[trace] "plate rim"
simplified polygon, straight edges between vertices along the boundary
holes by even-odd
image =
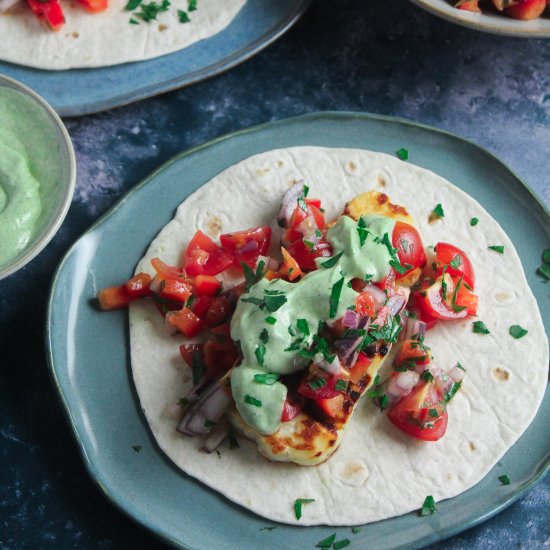
[[[493,18],[485,14],[481,14],[457,9],[444,3],[444,0],[440,0],[442,4],[440,8],[430,0],[410,0],[412,3],[430,13],[452,23],[454,23],[466,28],[491,34],[505,36],[520,38],[550,38],[550,18],[548,21],[549,28],[547,30],[543,29],[533,29],[523,28],[516,22],[520,20],[510,18],[504,15],[500,15],[496,14],[494,17],[502,18],[502,24],[491,23]]]
[[[76,442],[87,473],[101,493],[119,510],[127,517],[162,541],[185,550],[192,549],[181,541],[171,537],[147,518],[134,516],[110,491],[109,487],[101,482],[101,471],[88,456],[61,383],[58,377],[54,356],[52,334],[53,330],[52,316],[54,308],[54,295],[65,266],[84,238],[118,212],[132,196],[172,165],[202,150],[237,137],[262,131],[270,128],[303,122],[325,119],[380,121],[384,123],[397,123],[431,132],[466,143],[482,152],[508,172],[525,189],[541,210],[545,222],[550,225],[550,210],[529,185],[492,152],[472,140],[442,129],[400,117],[353,111],[317,111],[307,114],[266,122],[219,136],[177,154],[165,162],[132,187],[104,214],[76,239],[64,255],[55,271],[50,287],[46,313],[44,338],[49,375]],[[512,504],[550,473],[550,451],[539,465],[535,474],[511,493],[505,496],[499,505],[463,524],[432,533],[421,541],[409,542],[394,548],[413,550],[438,541],[442,541],[480,524],[494,516]],[[156,452],[161,452],[157,445]]]
[[[126,106],[139,101],[193,85],[221,74],[247,61],[262,51],[276,41],[298,22],[314,0],[293,0],[294,4],[285,18],[278,21],[260,36],[239,49],[208,65],[187,73],[164,80],[160,83],[149,85],[145,85],[134,91],[124,93],[108,99],[92,101],[87,101],[78,105],[58,106],[53,98],[49,102],[60,117],[79,117],[101,113],[113,109]],[[126,63],[121,63],[105,67],[75,68],[58,71],[54,70],[45,70],[0,60],[0,70],[12,67],[25,73],[39,71],[49,75],[59,73],[67,74],[72,72],[76,74],[81,71],[96,71],[98,75],[102,69],[112,69],[118,66],[133,65],[180,54],[187,48],[182,49],[151,59]],[[17,74],[17,79],[21,80],[21,75]],[[210,37],[198,42],[207,41]],[[16,78],[10,74],[10,78]]]

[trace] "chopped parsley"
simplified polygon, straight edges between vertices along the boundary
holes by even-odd
[[[263,373],[261,374],[255,374],[254,377],[254,381],[257,383],[270,386],[274,384],[278,381],[280,376],[279,374],[269,373]]]
[[[299,498],[295,500],[294,507],[295,516],[298,521],[302,516],[302,505],[305,504],[311,503],[315,501],[315,499],[311,499]]]
[[[348,538],[337,541],[334,544],[334,550],[339,550],[348,546],[352,543],[351,542]]]
[[[202,352],[198,351],[193,351],[191,355],[192,359],[192,375],[193,385],[196,385],[201,378],[203,374],[202,356]]]
[[[298,205],[298,207],[302,210],[307,214],[309,214],[309,210],[307,204],[304,199],[303,197],[298,197],[297,201]]]
[[[353,534],[357,534],[361,532],[362,530],[362,528],[358,527],[352,527],[351,530]]]
[[[427,382],[431,382],[434,381],[434,378],[432,373],[427,369],[421,374],[421,378]]]
[[[178,19],[180,23],[188,23],[192,20],[189,17],[189,16],[186,11],[179,9],[178,11],[177,9]]]
[[[501,254],[504,254],[504,246],[500,245],[491,245],[493,246],[488,246],[488,249],[495,251]]]
[[[132,11],[136,9],[141,4],[142,0],[129,0],[124,9],[127,11]]]
[[[305,184],[303,186],[303,191],[304,197],[307,197],[309,193],[309,186]]]
[[[473,332],[475,333],[484,334],[488,334],[491,332],[490,331],[482,321],[476,321],[474,322],[473,323]]]
[[[401,275],[412,269],[413,265],[407,264],[401,265],[399,261],[393,259],[389,261],[389,265],[392,267]]]
[[[277,320],[276,318],[272,316],[268,316],[265,320],[268,324],[273,325],[277,322]]]
[[[269,335],[268,331],[264,328],[261,332],[259,338],[262,343],[267,344],[269,340]]]
[[[529,331],[525,329],[519,325],[511,325],[509,329],[509,334],[513,337],[517,339],[521,338],[527,334]]]
[[[359,237],[360,247],[362,247],[365,243],[368,237],[369,232],[367,228],[367,225],[365,221],[361,216],[358,221],[357,228],[357,232]]]
[[[463,260],[461,255],[457,253],[453,258],[450,263],[449,265],[454,269],[458,269],[463,263]]]
[[[344,391],[347,389],[347,385],[346,381],[342,379],[338,379],[335,385],[335,390],[338,391]]]
[[[130,24],[135,25],[139,25],[140,23],[136,19],[132,18],[129,21]]]
[[[408,150],[404,148],[401,148],[395,152],[396,156],[401,160],[403,161],[407,161],[409,157],[409,154]]]
[[[420,515],[423,516],[431,515],[436,511],[436,507],[435,502],[433,496],[430,495],[426,497],[422,507],[420,511]]]
[[[549,264],[550,264],[550,249],[546,249],[543,253],[543,262]]]
[[[336,315],[340,298],[341,293],[344,282],[344,277],[340,278],[332,287],[331,292],[329,303],[329,317],[333,319]]]
[[[142,446],[140,445],[135,445],[131,447],[133,448],[132,449],[137,453],[138,453],[142,450]]]
[[[265,346],[261,345],[263,346],[258,346],[255,351],[255,355],[258,363],[262,367],[264,363],[264,358],[266,350]]]
[[[322,268],[329,268],[333,267],[344,253],[344,251],[342,251],[342,252],[325,261],[320,264]]]
[[[430,221],[434,221],[441,218],[445,217],[444,209],[440,203],[438,203],[430,215]]]
[[[278,291],[273,291],[265,290],[265,295],[264,300],[266,308],[271,314],[276,311],[283,305],[287,302],[287,298],[282,292]]]
[[[505,474],[500,476],[498,478],[502,485],[510,485],[511,481],[508,475]]]
[[[150,2],[146,4],[141,2],[137,5],[141,8],[139,12],[134,12],[134,15],[139,18],[146,22],[157,19],[157,14],[168,11],[171,4],[169,0],[163,0],[160,4],[156,2]]]
[[[262,259],[258,264],[255,272],[245,263],[241,261],[241,265],[245,279],[245,288],[247,292],[250,291],[251,287],[264,277],[264,271],[265,263]]]
[[[244,402],[251,405],[258,407],[260,407],[262,406],[262,402],[259,400],[248,394],[246,394],[244,398]]]
[[[550,249],[544,249],[542,257],[543,262],[539,268],[538,267],[537,273],[546,280],[550,280]]]
[[[308,336],[310,335],[310,332],[308,323],[306,319],[298,319],[296,325],[298,330],[305,335]]]
[[[474,217],[472,219],[471,217],[470,224],[471,226],[475,226],[477,225],[479,221],[478,218]]]
[[[336,538],[336,532],[331,535],[320,541],[316,544],[316,548],[321,548],[326,549],[330,548],[333,544]]]
[[[456,304],[459,289],[463,283],[463,277],[460,277],[454,289],[451,299],[451,306],[454,312],[460,312],[467,308],[467,306],[460,306]]]
[[[438,418],[439,416],[439,412],[434,408],[430,408],[428,411],[429,416],[434,418]]]
[[[316,390],[325,386],[326,385],[326,381],[324,378],[320,377],[312,380],[308,382],[308,384],[312,390]]]
[[[461,382],[452,382],[451,386],[445,395],[444,394],[444,399],[445,403],[448,403],[460,388],[461,386]]]
[[[188,0],[188,10],[189,12],[196,11],[197,9],[197,0]]]

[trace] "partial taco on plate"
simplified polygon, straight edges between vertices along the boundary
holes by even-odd
[[[231,166],[183,201],[174,218],[156,237],[128,283],[102,291],[98,296],[105,310],[130,304],[130,334],[133,377],[143,410],[158,445],[182,470],[257,514],[286,523],[352,525],[383,519],[420,508],[427,494],[438,500],[455,496],[478,482],[527,428],[542,401],[548,372],[548,345],[541,318],[514,247],[500,226],[476,201],[434,173],[387,155],[361,150],[301,147],[265,152]],[[299,518],[292,504],[302,498],[309,502]],[[522,337],[512,336],[510,326],[521,327]]]

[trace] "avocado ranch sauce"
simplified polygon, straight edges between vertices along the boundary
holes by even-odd
[[[231,387],[238,411],[246,422],[263,434],[273,434],[279,427],[287,390],[285,385],[271,377],[266,380],[265,373],[280,375],[290,374],[306,368],[312,360],[302,353],[312,347],[320,322],[335,320],[343,316],[346,309],[354,305],[358,293],[351,288],[351,279],[358,278],[376,282],[382,280],[389,272],[391,255],[386,242],[390,244],[395,221],[379,215],[367,215],[357,222],[347,216],[341,216],[333,227],[328,230],[326,238],[333,248],[333,258],[317,258],[318,269],[305,275],[298,283],[291,283],[278,279],[270,281],[263,278],[239,299],[231,324],[231,339],[240,342],[244,362],[231,373]]]
[[[32,238],[41,214],[49,205],[53,199],[51,191],[57,182],[59,175],[57,159],[57,150],[52,151],[52,146],[58,148],[53,128],[46,114],[33,100],[17,90],[0,86],[0,267],[8,263],[24,250]]]

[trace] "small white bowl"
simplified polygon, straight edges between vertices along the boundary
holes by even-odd
[[[46,116],[46,120],[51,126],[52,139],[51,155],[57,158],[60,175],[59,181],[53,196],[48,196],[34,230],[33,235],[27,245],[14,259],[0,267],[0,279],[7,277],[23,267],[42,251],[57,232],[66,215],[72,200],[76,179],[76,162],[71,139],[62,121],[53,109],[44,99],[29,88],[13,79],[0,74],[0,87],[6,87],[18,91],[32,100],[35,105],[39,107]]]
[[[437,16],[465,27],[480,31],[501,35],[529,38],[550,38],[550,18],[546,16],[529,21],[525,21],[514,19],[503,14],[487,12],[485,13],[476,13],[456,8],[446,0],[410,0],[415,4]]]

